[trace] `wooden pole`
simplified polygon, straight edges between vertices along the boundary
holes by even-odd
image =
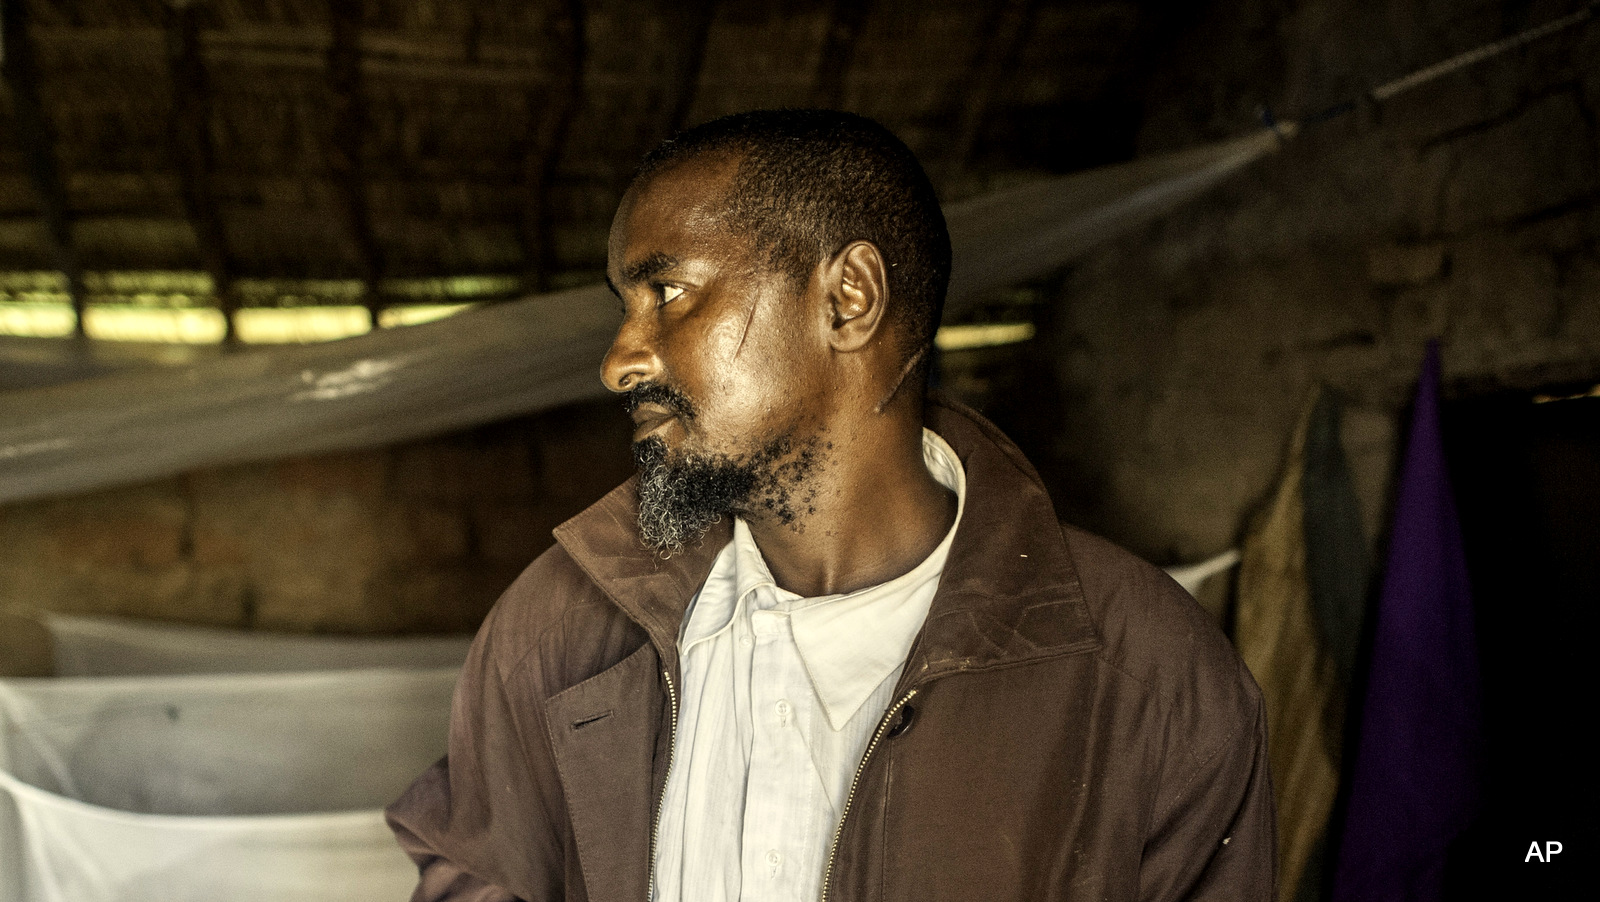
[[[211,277],[217,302],[225,321],[224,344],[236,343],[235,316],[238,304],[233,285],[235,271],[212,181],[215,154],[210,129],[212,102],[209,73],[201,52],[199,18],[194,4],[171,6],[166,23],[167,59],[171,83],[172,111],[169,131],[179,173],[183,201],[188,220],[194,231],[202,267]]]
[[[65,276],[75,317],[75,336],[85,338],[86,293],[81,265],[75,249],[72,228],[73,218],[55,147],[55,139],[38,92],[39,78],[28,28],[27,10],[23,0],[0,0],[0,73],[11,94],[17,141],[25,159],[29,179],[37,197],[47,228],[57,268]]]
[[[523,199],[519,219],[524,256],[524,283],[530,294],[549,291],[557,260],[553,214],[550,195],[570,129],[583,100],[583,72],[587,55],[587,22],[581,0],[568,0],[560,26],[563,36],[564,77],[556,90],[541,95],[530,91],[526,97],[529,119],[521,190]],[[540,101],[547,97],[549,102],[541,112]]]
[[[382,309],[381,280],[385,270],[384,255],[373,230],[366,192],[366,168],[364,163],[363,142],[367,126],[367,113],[364,101],[361,56],[361,31],[365,10],[365,0],[329,0],[332,38],[327,57],[327,80],[332,96],[333,137],[330,164],[336,186],[344,204],[348,232],[357,253],[360,276],[365,286],[365,301],[375,330]]]
[[[964,105],[946,165],[947,173],[954,176],[969,164],[978,139],[1016,57],[1031,28],[1037,6],[1037,0],[1007,0],[991,16],[986,24],[975,63],[968,100]]]
[[[813,107],[836,109],[845,101],[846,79],[854,59],[855,49],[866,21],[872,10],[872,0],[835,0],[824,36],[813,80],[811,99]]]

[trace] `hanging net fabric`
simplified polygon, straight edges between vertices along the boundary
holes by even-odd
[[[342,639],[309,650],[301,640],[192,631],[190,638],[225,640],[187,657],[167,642],[176,632],[66,618],[57,650],[127,650],[111,659],[141,673],[166,660],[185,675],[61,677],[0,680],[0,875],[0,902],[171,902],[175,900],[370,900],[406,898],[416,874],[383,822],[380,810],[445,750],[451,694],[459,666],[431,666],[448,658],[458,665],[465,647],[460,638],[403,643]],[[357,660],[403,663],[410,657],[422,666],[293,672],[296,664],[315,663],[341,649]],[[230,648],[251,673],[207,673]],[[83,669],[68,651],[68,668]]]
[[[617,302],[601,284],[466,312],[434,323],[381,331],[330,343],[240,352],[175,368],[145,369],[0,394],[0,503],[156,479],[201,466],[384,445],[502,419],[603,395],[597,368],[617,326]],[[1280,133],[1264,130],[1245,137],[1173,154],[1025,184],[947,207],[955,257],[946,318],[957,317],[990,290],[1049,274],[1102,242],[1146,224],[1279,146]]]
[[[177,625],[160,625],[116,618],[72,616],[49,613],[41,615],[52,643],[53,671],[56,676],[130,676],[220,673],[260,673],[369,668],[457,668],[466,659],[471,635],[363,638],[277,634]]]
[[[57,676],[0,681],[0,902],[136,902],[164,900],[390,900],[408,897],[416,872],[382,820],[381,809],[445,750],[451,692],[470,640],[459,636],[397,639],[295,636],[152,624],[113,618],[9,614],[10,635],[43,636]]]

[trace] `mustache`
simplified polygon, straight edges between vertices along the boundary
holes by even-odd
[[[694,405],[686,395],[670,386],[656,382],[645,382],[637,385],[625,393],[623,400],[625,410],[631,415],[643,404],[649,403],[658,405],[670,411],[675,415],[685,420],[693,419],[695,415]]]

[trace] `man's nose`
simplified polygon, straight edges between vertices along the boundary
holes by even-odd
[[[601,375],[605,387],[614,392],[625,392],[639,384],[653,379],[660,373],[661,363],[655,348],[654,331],[637,317],[625,317],[611,346],[602,362]]]

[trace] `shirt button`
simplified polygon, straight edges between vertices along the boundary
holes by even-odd
[[[766,855],[766,860],[769,866],[771,875],[775,876],[782,863],[782,855],[776,850],[770,850]]]
[[[775,706],[776,711],[781,721],[786,723],[788,718],[792,711],[792,706],[785,698],[777,702]],[[771,854],[777,854],[776,852]]]
[[[746,648],[752,647],[754,644],[754,640],[751,636],[746,634],[747,635],[741,635],[738,640],[740,645]]]

